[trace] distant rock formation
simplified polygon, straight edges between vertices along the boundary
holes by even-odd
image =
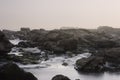
[[[64,27],[59,28],[61,29],[80,29],[77,27],[71,27],[64,26]]]
[[[30,28],[21,28],[20,31],[25,32],[30,32]]]
[[[17,38],[24,39],[22,40],[27,40],[31,43],[36,43],[39,48],[46,50],[53,51],[58,53],[62,53],[68,51],[72,51],[70,50],[78,51],[78,53],[80,49],[80,51],[84,48],[89,49],[93,48],[97,49],[102,48],[107,48],[116,47],[120,46],[120,29],[118,29],[106,26],[102,26],[95,30],[94,28],[94,30],[88,29],[68,29],[52,30],[48,31],[43,29],[39,29],[31,30],[28,28],[21,28],[21,31],[17,31],[12,35],[10,36],[15,36]],[[13,32],[7,32],[7,30],[5,34],[9,36],[8,33],[10,34]],[[3,32],[5,32],[4,30]]]

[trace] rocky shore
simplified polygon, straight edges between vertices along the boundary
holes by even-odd
[[[17,50],[20,54],[19,56],[13,55],[7,55],[6,60],[11,61],[17,62],[23,64],[36,64],[40,63],[43,59],[46,60],[50,59],[49,58],[49,55],[59,55],[63,54],[68,56],[71,57],[78,54],[84,53],[86,52],[91,53],[91,56],[86,58],[78,59],[75,64],[75,69],[79,72],[96,72],[115,71],[120,71],[120,58],[119,60],[120,54],[120,29],[118,29],[106,26],[102,26],[104,27],[100,27],[97,29],[66,29],[50,30],[50,31],[42,29],[31,30],[28,28],[21,28],[21,30],[19,31],[15,31],[3,30],[1,33],[3,32],[9,40],[10,39],[14,39],[18,38],[23,41],[15,45],[10,44],[8,40],[7,42],[6,40],[5,45],[9,45],[6,47],[4,47],[0,45],[0,50],[1,56],[3,52],[5,54],[9,52],[10,52],[10,48],[14,47],[15,51]],[[63,65],[68,65],[67,63],[63,63]],[[2,40],[1,39],[1,44],[3,44]],[[38,51],[36,53],[36,49],[40,51]],[[25,50],[29,48],[31,49],[27,50]],[[68,80],[70,79],[66,79],[64,80]],[[29,51],[32,50],[33,48],[33,51]],[[2,35],[2,34],[0,35],[1,37]],[[5,61],[5,59],[2,60]],[[52,79],[55,80],[57,79]]]
[[[23,69],[19,68],[19,66],[14,63],[10,61],[9,62],[8,56],[8,52],[10,52],[12,47],[15,46],[11,44],[4,34],[0,31],[0,80],[37,80],[37,79],[33,74],[29,72],[25,72]]]

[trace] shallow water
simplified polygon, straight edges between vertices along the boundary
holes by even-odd
[[[46,68],[32,69],[25,69],[25,70],[33,73],[38,79],[39,80],[51,80],[52,77],[58,74],[62,74],[67,76],[72,80],[78,79],[83,80],[120,80],[120,74],[118,73],[107,73],[107,72],[99,74],[94,73],[90,74],[88,74],[78,73],[72,66],[68,66],[66,67],[58,65],[57,67],[50,67]]]
[[[34,65],[27,65],[26,67],[24,66],[20,66],[23,68],[27,71],[28,71],[34,74],[38,79],[39,80],[51,80],[53,76],[60,74],[67,76],[72,80],[78,79],[83,80],[120,80],[120,74],[118,73],[113,73],[105,72],[100,74],[94,73],[89,74],[79,73],[74,69],[74,64],[75,60],[79,59],[78,58],[86,57],[89,55],[85,53],[86,54],[83,54],[76,56],[72,58],[67,58],[67,59],[64,57],[63,56],[59,57],[51,58],[50,60],[46,61],[44,61],[40,64],[36,65],[32,66]],[[62,64],[63,62],[66,62],[70,65],[66,66],[63,66]]]

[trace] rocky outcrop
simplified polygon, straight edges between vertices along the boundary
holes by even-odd
[[[104,66],[105,64],[104,57],[100,57],[92,56],[88,58],[83,58],[76,61],[75,68],[76,69],[79,71],[86,72],[100,72],[104,71]]]
[[[120,54],[119,56],[120,50],[119,51],[120,45],[120,29],[118,29],[106,26],[103,26],[93,30],[89,29],[66,29],[52,30],[48,31],[43,29],[30,30],[29,28],[22,28],[21,31],[17,31],[13,33],[15,33],[14,36],[18,38],[27,40],[29,42],[21,42],[16,46],[19,47],[25,47],[23,48],[30,47],[37,47],[41,49],[41,51],[44,51],[49,52],[52,54],[59,54],[64,53],[69,55],[72,56],[72,54],[77,54],[86,52],[90,52],[93,56],[88,58],[79,59],[76,63],[76,69],[80,71],[95,71],[97,72],[102,71],[109,68],[108,65],[111,67],[116,68],[120,68],[118,63],[120,63],[120,58],[119,60]],[[8,52],[10,48],[5,48],[0,46],[0,50],[4,52],[1,53]],[[0,45],[7,45],[5,44],[9,42],[1,42]],[[30,56],[28,58],[32,56],[30,54]],[[8,51],[3,51],[6,50]],[[26,56],[25,59],[26,61]],[[107,63],[107,67],[106,65]],[[21,58],[20,59],[21,61]],[[30,62],[31,64],[31,61]]]
[[[110,28],[112,27],[102,26],[104,27],[99,27],[99,28],[95,30],[85,29],[67,29],[53,30],[49,31],[42,29],[31,30],[28,28],[21,28],[21,31],[16,31],[14,35],[15,36],[16,36],[21,39],[25,39],[29,41],[29,44],[28,42],[24,43],[26,42],[22,42],[18,45],[24,47],[33,46],[35,45],[31,43],[38,43],[34,46],[39,46],[40,49],[51,51],[55,53],[65,53],[67,51],[74,51],[74,53],[81,52],[85,50],[83,49],[89,49],[87,50],[91,51],[94,49],[104,48],[108,48],[119,47],[120,45],[120,37],[119,39],[120,34],[120,30],[118,29]],[[92,47],[92,50],[91,49]]]
[[[9,63],[5,64],[1,66],[0,67],[0,80],[37,80],[37,79],[33,74],[29,72],[25,72],[23,69],[19,68],[16,64],[12,63]]]
[[[61,75],[57,75],[55,76],[50,80],[70,80],[67,76]]]
[[[85,51],[83,50],[88,49],[88,51],[94,51],[93,50],[94,49],[109,48],[118,47],[120,46],[120,42],[118,38],[116,37],[112,37],[101,32],[93,31],[85,29],[64,29],[66,30],[62,29],[64,30],[59,30],[43,31],[39,31],[35,32],[31,31],[29,40],[33,42],[37,42],[38,43],[37,45],[42,49],[52,51],[55,53],[65,53],[67,51],[71,51],[75,53]],[[92,48],[92,50],[90,49]]]
[[[119,66],[120,62],[120,48],[119,47],[115,48],[111,48],[101,49],[96,53],[92,55],[95,55],[88,58],[84,58],[77,60],[75,65],[75,69],[82,72],[95,72],[110,71],[119,71],[120,69],[120,64]]]
[[[12,63],[6,63],[9,62],[10,58],[9,55],[5,55],[12,50],[11,49],[13,46],[6,37],[3,32],[0,31],[0,64],[1,62],[0,67],[0,80],[37,80],[37,79],[32,73],[26,72],[22,69],[17,66],[16,64]],[[13,60],[14,59],[10,60],[13,61]]]
[[[9,41],[4,34],[0,31],[0,55],[3,55],[9,52],[10,52],[10,51],[13,46]]]

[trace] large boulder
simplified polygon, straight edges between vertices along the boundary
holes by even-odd
[[[13,46],[9,41],[4,34],[0,31],[0,55],[2,55],[11,51],[11,49]]]
[[[16,64],[12,63],[6,63],[8,64],[4,64],[4,65],[0,67],[0,80],[37,80],[37,79],[33,74],[29,72],[25,72],[23,69],[19,68]]]
[[[61,75],[57,75],[53,77],[52,80],[70,80],[67,76]]]
[[[92,56],[88,58],[83,58],[76,61],[75,68],[76,70],[84,72],[102,72],[104,69],[105,62],[103,57]]]

